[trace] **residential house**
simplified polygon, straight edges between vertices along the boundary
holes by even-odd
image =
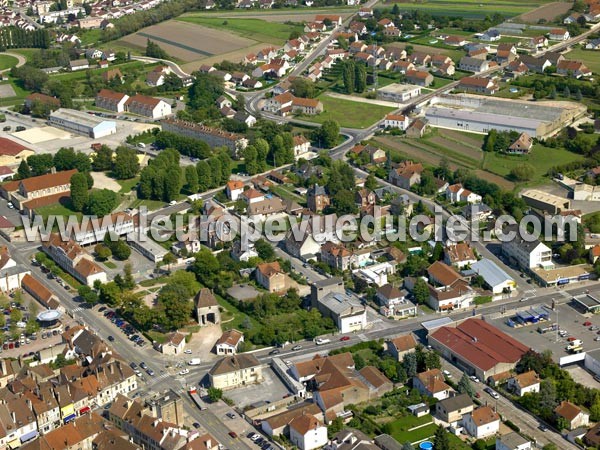
[[[519,434],[515,432],[510,432],[510,433],[502,435],[496,438],[496,443],[495,450],[532,450],[532,442],[527,440]]]
[[[209,382],[212,387],[223,390],[232,389],[247,385],[260,383],[263,381],[262,364],[251,354],[243,353],[224,357],[218,360],[208,372]]]
[[[519,59],[517,59],[508,64],[506,71],[508,75],[515,79],[522,75],[527,73],[529,70],[528,66]]]
[[[557,73],[560,75],[571,76],[576,78],[587,77],[591,76],[592,74],[591,70],[581,61],[567,60],[566,59],[559,62],[557,66]]]
[[[244,192],[244,182],[237,180],[229,180],[226,185],[226,192],[227,198],[233,201],[237,201]]]
[[[547,266],[552,264],[552,250],[547,246],[538,240],[524,239],[523,237],[528,235],[527,230],[520,230],[515,226],[508,225],[503,230],[504,234],[514,233],[514,239],[510,240],[506,240],[502,242],[502,252],[511,258],[521,267],[527,269],[543,266]]]
[[[484,439],[499,432],[500,419],[499,415],[489,406],[481,406],[464,417],[463,422],[464,426],[468,433],[476,439]]]
[[[482,199],[480,195],[476,194],[465,188],[460,183],[458,184],[450,185],[446,190],[446,199],[452,203],[466,202],[472,204],[477,203],[481,203]]]
[[[409,120],[407,116],[400,114],[387,114],[384,119],[384,128],[396,128],[404,131],[409,125]]]
[[[409,190],[412,185],[420,183],[421,179],[421,174],[424,169],[421,163],[415,163],[411,161],[404,161],[399,163],[397,167],[391,170],[388,176],[388,181],[394,185]]]
[[[444,38],[444,44],[451,46],[457,47],[461,47],[467,44],[467,42],[468,42],[464,36],[450,35]]]
[[[367,325],[367,320],[366,307],[359,298],[344,289],[343,279],[335,277],[318,281],[311,285],[311,303],[312,307],[316,307],[326,317],[330,317],[334,322],[341,333],[346,333],[365,329]]]
[[[306,98],[295,97],[292,101],[291,110],[295,113],[299,113],[307,115],[313,115],[320,114],[323,110],[323,104],[319,100]]]
[[[321,247],[320,259],[331,267],[343,271],[349,269],[353,263],[353,253],[344,246],[344,245],[331,242],[326,242]]]
[[[395,28],[395,25],[393,21],[388,18],[384,18],[380,20],[377,23],[385,29],[386,28]]]
[[[396,72],[403,74],[408,73],[406,72],[415,70],[416,66],[410,61],[407,61],[401,60],[397,61],[393,64],[392,69]]]
[[[185,337],[182,333],[174,332],[169,335],[167,341],[160,345],[161,353],[168,355],[183,355],[185,348]]]
[[[454,391],[446,382],[443,374],[440,369],[435,368],[419,373],[413,377],[413,387],[418,390],[421,394],[430,396],[435,398],[438,400],[443,400],[449,397]]]
[[[235,329],[229,329],[222,333],[221,337],[216,341],[215,346],[215,351],[217,355],[235,355],[238,351],[240,343],[244,342],[244,337],[243,333]]]
[[[583,441],[587,446],[597,448],[600,444],[600,422],[595,425],[587,432],[583,438]]]
[[[597,39],[592,39],[588,41],[585,47],[586,49],[591,50],[599,50],[600,48],[600,38],[595,38]]]
[[[124,112],[126,108],[126,103],[129,98],[127,94],[117,92],[106,89],[101,89],[96,96],[95,103],[97,107],[115,112],[120,113]]]
[[[581,427],[587,427],[589,424],[589,414],[576,405],[566,400],[560,403],[554,410],[555,415],[560,419],[564,420],[567,429],[572,430]]]
[[[294,156],[297,158],[309,152],[310,148],[310,141],[302,135],[295,135],[293,138],[294,142],[294,146],[293,148],[294,152]]]
[[[277,261],[269,263],[262,263],[257,266],[255,272],[256,282],[271,293],[280,293],[285,291],[287,287],[286,276]]]
[[[538,50],[545,48],[548,46],[548,39],[544,36],[535,36],[537,37],[532,37],[529,42],[529,47]]]
[[[411,62],[417,66],[426,66],[431,62],[432,58],[430,54],[418,51],[414,51],[411,55],[406,57],[411,61]]]
[[[73,60],[69,62],[69,67],[72,72],[76,71],[89,69],[89,63],[87,59],[79,59],[77,60]]]
[[[452,396],[437,402],[435,406],[435,416],[439,419],[449,424],[454,425],[462,421],[463,417],[467,414],[471,414],[474,410],[474,406],[473,402],[468,394],[464,393],[458,395]]]
[[[566,29],[558,28],[553,28],[555,29],[551,29],[548,35],[549,40],[562,41],[568,40],[570,38],[570,34]]]
[[[459,64],[459,69],[465,71],[477,73],[486,71],[489,69],[489,65],[488,61],[483,59],[465,56],[460,59]]]
[[[146,75],[146,84],[151,87],[157,87],[163,85],[167,76],[172,73],[171,68],[168,66],[160,65],[156,67]]]
[[[525,132],[522,132],[519,136],[507,149],[506,153],[513,154],[518,154],[523,155],[529,153],[533,145],[533,138]]]
[[[377,289],[376,294],[376,298],[380,306],[380,313],[388,317],[398,317],[400,318],[416,316],[417,312],[417,308],[415,304],[408,300],[406,297],[408,293],[406,290],[402,290],[390,284],[385,284]]]
[[[479,39],[483,41],[493,42],[498,41],[501,39],[501,35],[497,30],[491,29],[484,32],[480,34]]]
[[[433,75],[427,71],[421,70],[408,70],[406,73],[406,81],[411,84],[427,87],[433,83],[434,79]]]
[[[531,370],[514,376],[508,380],[508,389],[512,390],[517,396],[521,397],[528,393],[538,393],[540,389],[540,379],[538,375],[535,371]]]
[[[518,58],[516,47],[514,44],[499,44],[497,49],[496,56],[496,63],[501,64],[510,63]]]
[[[327,427],[313,415],[308,413],[296,417],[289,422],[289,439],[292,444],[301,450],[313,450],[322,447],[328,442]]]
[[[318,213],[322,212],[324,209],[330,205],[330,199],[326,192],[324,187],[317,184],[315,184],[309,188],[307,192],[307,205],[309,209],[313,212]]]
[[[165,117],[171,115],[171,105],[163,100],[143,95],[136,94],[125,102],[126,110],[131,113],[140,115],[154,119],[160,119]]]
[[[447,245],[444,249],[444,262],[451,266],[455,266],[459,269],[469,266],[478,261],[472,249],[467,242],[456,243]]]
[[[402,361],[405,354],[410,353],[415,351],[417,343],[413,334],[409,333],[386,341],[386,349],[388,353],[392,356],[398,361]]]
[[[427,128],[428,121],[426,119],[418,118],[412,122],[406,130],[406,136],[410,138],[420,138],[424,135]]]

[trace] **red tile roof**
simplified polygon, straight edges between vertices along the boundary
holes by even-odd
[[[471,319],[464,321],[456,327],[442,327],[434,331],[430,337],[475,366],[485,371],[489,370],[500,363],[516,363],[530,348],[481,319]]]
[[[0,155],[4,155],[15,156],[22,152],[24,150],[30,150],[22,145],[14,141],[4,137],[0,137]]]

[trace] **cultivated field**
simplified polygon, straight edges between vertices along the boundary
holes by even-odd
[[[304,9],[279,10],[275,9],[271,10],[251,11],[242,11],[238,10],[230,11],[225,10],[194,12],[185,14],[179,17],[179,19],[185,19],[189,17],[236,19],[256,19],[268,22],[284,23],[289,21],[299,23],[313,21],[316,14],[334,14],[346,18],[357,10],[354,8],[332,8],[328,9],[312,9],[308,10]]]
[[[498,0],[487,2],[482,2],[479,0],[460,0],[456,1],[440,0],[431,0],[424,2],[417,2],[401,0],[397,1],[392,0],[385,3],[389,5],[397,3],[401,11],[423,10],[433,15],[455,16],[459,16],[466,19],[478,19],[483,18],[491,12],[496,12],[508,17],[513,17],[530,11],[545,3],[544,1],[526,1],[522,2],[507,0],[508,1]]]
[[[158,44],[170,55],[185,62],[189,62],[241,49],[253,45],[255,41],[224,31],[175,20],[171,20],[141,30],[118,41],[137,46],[145,47],[148,38]]]
[[[553,2],[539,7],[533,10],[516,17],[514,20],[518,22],[533,23],[537,24],[540,19],[543,19],[549,22],[562,15],[568,12],[573,5],[569,2]]]
[[[292,25],[275,22],[268,22],[264,20],[256,18],[237,18],[209,17],[202,15],[187,15],[177,19],[178,22],[182,22],[186,24],[193,24],[215,29],[225,32],[229,32],[233,35],[241,36],[256,41],[278,45],[282,45],[289,37],[292,31],[302,32],[302,25]],[[286,20],[290,20],[289,14]]]

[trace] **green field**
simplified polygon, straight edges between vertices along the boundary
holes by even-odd
[[[431,415],[426,415],[419,418],[412,416],[406,416],[392,422],[387,425],[390,435],[399,442],[418,442],[428,438],[434,435],[437,427],[432,421]]]
[[[562,148],[553,148],[545,147],[540,144],[535,144],[530,154],[525,156],[510,155],[506,155],[495,153],[485,153],[482,169],[503,176],[507,176],[512,169],[525,163],[531,165],[535,170],[535,175],[533,180],[526,184],[539,184],[543,182],[546,174],[551,167],[568,163],[569,162],[582,160],[583,156],[574,153]]]
[[[323,94],[319,99],[323,104],[324,112],[316,116],[302,116],[302,120],[319,123],[322,123],[327,120],[334,120],[338,122],[341,127],[354,128],[366,128],[382,118],[387,114],[395,110],[395,108],[366,103],[356,102],[348,100],[331,97]]]
[[[61,216],[66,217],[76,215],[80,220],[83,214],[76,212],[69,208],[67,204],[59,203],[49,205],[37,208],[36,213],[42,216],[46,220],[50,215],[57,216]]]
[[[397,2],[401,12],[416,10],[425,11],[433,15],[440,16],[459,16],[465,19],[479,19],[496,12],[508,17],[516,16],[529,11],[546,2],[526,2],[504,1],[497,1],[482,3],[478,0],[462,0],[454,2],[443,0],[433,0],[423,3]]]
[[[586,50],[581,47],[576,47],[566,54],[566,58],[573,60],[578,60],[583,62],[596,74],[600,74],[600,51],[596,50]]]
[[[128,180],[117,180],[117,181],[121,186],[121,188],[119,192],[123,194],[127,194],[130,193],[137,184],[139,181],[139,177],[135,177]]]
[[[18,59],[16,57],[4,54],[0,54],[0,70],[10,69],[18,63]]]
[[[261,42],[270,43],[279,45],[288,39],[292,31],[297,31],[302,32],[303,28],[302,25],[292,25],[275,22],[270,22],[259,19],[221,18],[196,15],[188,15],[176,19],[191,23],[221,30],[227,30],[244,37]]]
[[[121,64],[113,65],[109,68],[105,69],[97,69],[93,70],[94,74],[98,74],[99,75],[107,71],[112,69],[119,68],[124,75],[128,71],[135,69],[139,69],[143,68],[146,72],[150,70],[158,64],[149,64],[147,65],[140,61],[131,61]],[[55,78],[61,81],[76,81],[85,80],[87,77],[87,70],[80,70],[73,72],[64,72],[56,74],[51,75],[52,78]]]

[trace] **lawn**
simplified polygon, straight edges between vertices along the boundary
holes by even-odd
[[[140,208],[141,206],[145,206],[148,210],[149,211],[153,211],[159,209],[165,205],[164,201],[153,200],[147,199],[137,199],[128,207],[133,208]]]
[[[0,55],[0,70],[3,70],[11,68],[17,64],[18,63],[18,59],[16,57],[8,55]]]
[[[392,422],[388,424],[389,434],[399,442],[418,442],[428,438],[434,435],[437,427],[432,421],[431,415],[427,415],[417,418],[416,416],[408,415]],[[418,426],[420,428],[413,429]]]
[[[189,15],[176,19],[220,30],[228,30],[241,36],[261,42],[276,44],[280,45],[288,39],[292,31],[297,31],[302,32],[303,28],[302,25],[292,25],[275,22],[269,22],[259,19],[220,18],[195,15]]]
[[[525,163],[531,165],[535,170],[534,179],[527,184],[538,184],[542,182],[546,174],[551,167],[568,163],[574,161],[578,161],[583,159],[582,155],[575,154],[563,148],[549,148],[539,144],[535,144],[530,154],[525,156],[509,155],[494,153],[485,153],[483,166],[482,168],[490,172],[503,176],[507,176],[512,169]]]
[[[128,193],[132,191],[139,181],[139,177],[135,177],[127,180],[117,180],[117,181],[121,187],[119,193],[123,193],[124,194]]]
[[[121,64],[114,65],[109,68],[105,69],[99,69],[93,70],[94,74],[101,74],[109,70],[114,70],[112,69],[119,68],[123,74],[124,73],[132,69],[138,69],[143,68],[147,72],[158,64],[150,64],[147,65],[140,61],[130,61],[125,63]],[[85,80],[87,76],[87,70],[81,70],[74,72],[64,72],[56,74],[52,74],[50,78],[55,78],[61,81],[78,81]]]
[[[382,118],[387,114],[395,110],[396,108],[365,103],[336,98],[325,95],[321,95],[319,99],[323,104],[324,112],[316,116],[302,116],[301,119],[312,122],[321,123],[327,120],[334,120],[338,122],[341,127],[356,128],[366,128]]]
[[[579,60],[585,63],[588,68],[592,70],[595,74],[600,74],[600,52],[596,50],[586,50],[580,47],[576,47],[566,54],[566,58],[574,60]]]
[[[243,329],[242,324],[248,319],[253,327],[260,327],[260,324],[254,319],[239,310],[232,304],[220,296],[216,295],[217,304],[225,310],[221,314],[221,325],[223,330],[231,329],[234,328],[239,330]]]
[[[37,208],[35,212],[43,217],[45,222],[48,218],[50,215],[66,217],[75,215],[81,221],[82,214],[78,212],[73,211],[66,203],[57,203],[55,204],[49,205]]]

